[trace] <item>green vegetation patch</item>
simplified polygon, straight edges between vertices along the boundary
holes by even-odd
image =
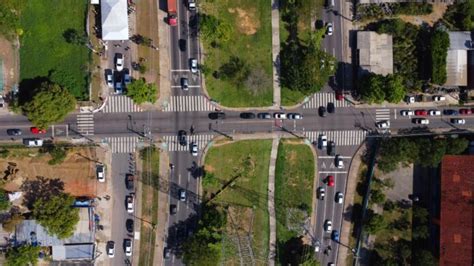
[[[312,204],[315,163],[313,154],[311,150],[307,145],[299,143],[293,143],[289,141],[281,141],[279,145],[275,174],[275,201],[277,225],[277,233],[278,257],[282,265],[295,264],[302,264],[307,258],[302,261],[296,256],[284,256],[289,254],[284,250],[290,249],[286,246],[289,242],[294,243],[294,239],[304,235],[302,223],[311,215]],[[312,255],[312,251],[307,253]]]
[[[20,78],[22,81],[21,86],[28,87],[33,82],[30,80],[40,77],[45,77],[67,89],[78,99],[86,99],[88,94],[88,72],[89,52],[85,45],[80,45],[68,43],[65,38],[64,33],[73,30],[80,33],[85,33],[85,24],[87,12],[87,1],[83,0],[79,1],[75,0],[54,0],[50,1],[36,0],[26,1],[25,6],[21,15],[20,22],[24,32],[21,38],[20,59],[21,57],[21,69]]]
[[[255,258],[266,262],[268,257],[269,225],[267,199],[269,164],[272,142],[271,140],[247,140],[213,147],[208,151],[205,161],[205,175],[202,182],[204,190],[204,198],[211,203],[218,204],[227,210],[227,239],[236,234],[252,234],[252,247]],[[239,262],[238,249],[235,242],[226,242],[222,261],[233,262]]]
[[[468,1],[456,1],[456,3],[448,6],[448,8],[443,17],[443,21],[451,30],[456,31],[469,31],[474,29],[474,1]]]
[[[218,1],[206,0],[200,2],[202,15],[200,21],[201,34],[204,47],[204,63],[202,70],[206,78],[206,86],[211,98],[226,106],[236,107],[259,106],[267,106],[272,104],[273,98],[272,68],[271,11],[271,4],[267,1],[240,0],[234,1]]]
[[[141,179],[142,183],[142,199],[141,222],[139,262],[138,265],[142,266],[151,265],[153,264],[154,256],[154,250],[156,239],[155,228],[158,222],[158,218],[157,214],[158,210],[159,178],[159,163],[160,155],[158,150],[153,146],[141,150],[140,155],[143,165],[143,170]],[[136,223],[139,220],[135,219]]]
[[[357,4],[357,11],[362,21],[372,19],[381,19],[385,17],[392,17],[400,15],[426,15],[430,14],[433,10],[432,4],[426,3],[406,2],[408,3],[387,3],[383,6],[374,4]]]

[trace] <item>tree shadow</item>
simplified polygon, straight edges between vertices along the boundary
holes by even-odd
[[[28,180],[23,183],[20,188],[25,194],[24,195],[23,204],[29,208],[29,209],[33,209],[33,204],[39,199],[49,199],[51,196],[61,194],[64,190],[64,182],[57,178],[53,179],[46,178],[39,176],[34,180]]]
[[[184,220],[179,221],[169,225],[168,230],[166,241],[166,247],[172,251],[170,252],[174,254],[178,257],[181,258],[183,254],[183,245],[197,230],[198,217],[196,213],[193,213]]]
[[[304,243],[303,241],[303,237],[294,237],[285,242],[278,242],[278,256],[280,265],[300,265],[307,260],[307,256],[311,256],[314,254],[313,247]]]
[[[34,78],[21,80],[21,81],[19,85],[18,99],[18,103],[20,106],[31,100],[41,87],[42,84],[46,82],[50,82],[50,79],[47,77],[39,77],[39,76]]]

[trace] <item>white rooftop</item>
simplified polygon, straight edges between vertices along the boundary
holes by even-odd
[[[127,7],[127,0],[101,0],[101,7],[102,29],[102,38],[104,41],[115,40],[128,40],[129,38],[128,18]]]

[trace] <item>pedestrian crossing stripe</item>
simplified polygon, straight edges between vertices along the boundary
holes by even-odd
[[[94,135],[94,114],[92,113],[81,113],[76,116],[76,118],[77,132],[82,135]]]
[[[364,140],[367,135],[367,131],[357,130],[348,130],[344,131],[308,131],[303,134],[312,142],[317,142],[320,135],[326,135],[329,141],[334,141],[337,146],[357,146],[361,144]]]
[[[124,95],[114,95],[108,97],[107,102],[103,110],[104,113],[116,113],[123,112],[127,113],[134,112],[141,112],[142,110],[139,106],[134,103],[132,99]]]
[[[378,121],[389,120],[390,118],[390,109],[376,109],[376,115],[375,119],[378,123]]]
[[[310,97],[309,101],[307,102],[303,105],[303,109],[316,109],[320,107],[320,106],[324,106],[326,107],[329,102],[330,102],[334,103],[335,107],[348,107],[350,106],[348,102],[344,100],[340,101],[341,100],[336,100],[335,94],[333,93],[315,93],[314,95]]]
[[[171,96],[169,104],[164,108],[163,112],[182,112],[203,111],[211,111],[215,110],[215,106],[205,97],[201,95],[194,96],[190,95],[188,96]]]
[[[174,152],[177,151],[185,151],[189,152],[191,143],[195,143],[199,146],[198,147],[200,153],[206,146],[214,137],[214,135],[210,134],[203,134],[199,135],[189,135],[187,138],[188,145],[184,146],[180,145],[179,143],[178,136],[176,135],[167,135],[163,136],[163,138],[166,143],[168,147],[168,151]]]
[[[111,149],[112,153],[132,153],[136,151],[137,145],[139,141],[139,138],[135,136],[131,137],[106,137],[105,139],[105,143],[107,143]]]

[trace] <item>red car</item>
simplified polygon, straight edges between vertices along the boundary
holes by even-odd
[[[335,182],[334,181],[334,176],[330,175],[331,176],[327,176],[326,182],[328,186],[333,187]]]
[[[46,132],[46,130],[37,128],[38,127],[31,127],[30,129],[31,133],[36,134],[45,134]]]
[[[428,115],[428,112],[426,110],[422,109],[420,110],[415,110],[415,115],[420,116],[424,116]]]
[[[341,91],[336,91],[336,100],[341,101],[345,98],[344,97]]]
[[[472,114],[472,110],[470,109],[459,109],[459,113],[463,115],[468,115]]]

